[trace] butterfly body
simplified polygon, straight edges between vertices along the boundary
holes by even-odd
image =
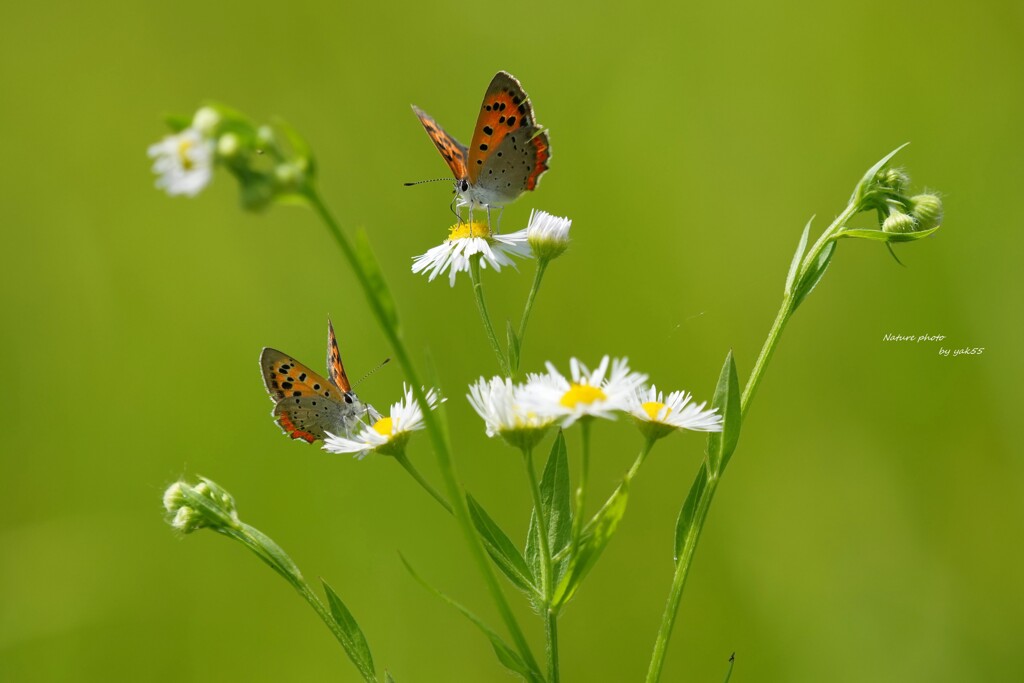
[[[328,354],[327,358],[328,374],[326,378],[283,352],[267,347],[260,354],[260,367],[266,389],[275,405],[272,414],[282,430],[292,439],[301,439],[309,443],[325,438],[326,434],[348,435],[367,419],[376,420],[380,414],[371,406],[360,401],[353,390],[342,365],[333,326],[329,321]]]
[[[513,201],[526,191],[535,190],[550,158],[550,146],[547,132],[536,124],[532,105],[518,80],[503,70],[494,76],[485,94],[470,145],[465,146],[442,129],[433,118],[415,106],[413,110],[455,176],[455,190],[462,204],[470,207],[499,208]]]

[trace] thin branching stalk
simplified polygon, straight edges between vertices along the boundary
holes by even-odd
[[[521,359],[522,355],[522,350],[529,319],[547,267],[550,259],[539,259],[532,286],[525,304],[518,332],[518,341],[519,347],[518,358]],[[518,362],[517,367],[512,370],[518,370]]]
[[[493,327],[485,300],[480,270],[480,256],[476,255],[470,258],[470,274],[474,296],[484,329],[498,362],[500,369],[504,376],[510,376],[511,372],[506,354],[502,349]]]
[[[413,478],[417,483],[446,510],[449,514],[453,514],[452,507],[448,502],[423,476],[415,467],[408,458],[404,451],[397,453],[392,456]]]

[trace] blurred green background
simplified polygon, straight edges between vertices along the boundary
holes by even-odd
[[[509,680],[475,628],[412,581],[398,560],[400,550],[433,582],[500,625],[456,528],[398,467],[383,458],[359,462],[286,440],[271,421],[256,362],[261,346],[276,346],[320,368],[328,314],[334,318],[349,373],[358,377],[390,353],[335,246],[309,211],[285,206],[257,216],[240,212],[233,180],[222,172],[197,199],[168,198],[154,188],[145,148],[165,133],[160,117],[216,98],[263,120],[281,114],[309,138],[320,160],[323,192],[347,228],[366,225],[399,304],[407,337],[418,358],[431,357],[445,391],[460,475],[517,538],[525,532],[528,495],[517,454],[486,436],[462,395],[469,380],[496,372],[464,280],[455,289],[409,273],[411,257],[440,242],[451,219],[446,185],[403,188],[402,181],[443,176],[447,170],[408,107],[416,102],[467,143],[484,87],[498,68],[520,77],[552,139],[553,166],[539,189],[505,211],[505,229],[521,227],[532,206],[574,219],[572,250],[552,267],[534,313],[523,369],[623,354],[665,388],[684,387],[707,399],[730,347],[745,378],[777,308],[790,255],[810,214],[820,230],[843,206],[861,173],[899,143],[916,187],[942,191],[948,218],[937,238],[899,247],[903,269],[877,243],[843,242],[826,278],[793,319],[758,394],[696,556],[663,681],[720,681],[730,652],[738,652],[734,681],[967,681],[1024,679],[1024,515],[1021,449],[1011,445],[1022,379],[1020,286],[1024,12],[1021,3],[571,3],[545,7],[456,3],[186,2],[6,3],[0,9],[0,223],[6,255],[0,272],[5,390],[0,413],[0,679],[5,681],[358,680],[329,633],[287,585],[238,545],[206,532],[181,539],[165,524],[159,496],[180,475],[207,474],[235,493],[243,518],[279,540],[310,578],[327,577],[358,617],[381,664],[401,682]],[[621,530],[561,621],[564,681],[641,681],[670,582],[674,520],[703,452],[703,438],[689,434],[663,443],[640,474]],[[635,430],[624,420],[596,425],[594,499],[610,490],[640,446]],[[517,317],[533,273],[529,264],[486,280],[495,318]],[[382,407],[397,397],[403,378],[394,365],[359,386],[362,397]],[[882,342],[885,334],[946,334],[945,348],[985,347],[981,356],[938,357],[938,344]],[[438,476],[425,438],[409,451],[430,477]],[[539,654],[542,630],[509,588]]]

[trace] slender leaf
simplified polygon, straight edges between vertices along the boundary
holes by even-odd
[[[845,230],[836,235],[836,239],[841,238],[855,238],[889,242],[909,242],[927,237],[936,232],[942,226],[937,226],[933,228],[906,233],[892,233],[879,230],[859,229],[851,229]]]
[[[791,293],[792,289],[807,247],[809,231],[815,216],[812,216],[806,224],[791,262],[786,281],[784,292],[787,295]]]
[[[741,396],[733,354],[730,350],[723,366],[711,405],[718,409],[723,418],[723,430],[719,432],[710,432],[708,436],[708,457],[712,472],[718,474],[724,469],[736,447],[742,422],[741,411]]]
[[[441,591],[435,588],[418,575],[406,558],[400,555],[402,562],[415,580],[444,601],[459,611],[480,629],[489,640],[499,661],[508,669],[518,674],[531,683],[544,683],[544,679],[540,672],[530,668],[522,659],[501,637],[470,611]]]
[[[383,323],[398,334],[398,318],[395,304],[364,229],[358,229],[355,234],[354,247],[355,255],[366,277],[368,298],[377,303],[384,317]]]
[[[678,562],[688,531],[693,522],[699,500],[708,484],[708,474],[706,464],[702,463],[692,484],[677,520],[674,545],[674,561]]]
[[[835,249],[836,241],[831,241],[822,250],[817,259],[803,276],[797,284],[794,296],[793,310],[795,311],[806,297],[815,287],[821,279],[826,271],[830,262]]]
[[[911,143],[907,142],[898,147],[885,156],[867,171],[857,185],[855,190],[851,199],[851,203],[859,204],[864,197],[879,171],[899,152]]]
[[[557,586],[553,598],[553,606],[557,609],[569,601],[573,596],[585,577],[593,567],[614,534],[625,512],[628,500],[628,483],[623,481],[594,517],[588,522],[581,535],[579,548],[576,556],[570,558],[569,566],[564,576]]]
[[[541,505],[545,519],[552,558],[571,543],[573,520],[571,501],[572,495],[566,444],[563,434],[560,430],[553,444],[539,485],[541,498]],[[536,576],[540,575],[540,557],[536,515],[531,514],[526,553]],[[553,566],[552,582],[556,584],[560,581],[568,567],[569,560],[567,556]]]
[[[351,613],[340,598],[325,580],[321,579],[328,601],[330,610],[335,622],[340,628],[344,636],[340,641],[347,654],[368,683],[376,683],[376,672],[369,646],[363,633]]]
[[[497,566],[514,585],[532,597],[540,597],[540,592],[535,583],[535,579],[528,565],[516,546],[476,500],[468,493],[466,497],[472,521],[483,542],[485,548]]]
[[[519,368],[520,345],[520,341],[512,325],[511,321],[506,320],[507,344],[507,350],[509,365],[513,370]]]
[[[723,683],[728,683],[731,677],[734,665],[735,659],[735,653],[732,653],[729,658],[728,663],[728,667]]]

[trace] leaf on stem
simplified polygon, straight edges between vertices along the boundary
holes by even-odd
[[[509,365],[513,371],[517,370],[519,366],[520,357],[520,342],[510,320],[506,320],[507,334],[507,349]]]
[[[937,226],[933,228],[911,232],[903,233],[891,233],[880,230],[860,229],[851,229],[845,230],[836,235],[834,239],[845,238],[856,238],[887,242],[908,242],[924,238],[936,232],[942,226]]]
[[[568,464],[566,442],[560,429],[553,444],[539,485],[541,498],[541,505],[548,533],[549,549],[553,558],[570,545],[572,535],[573,517],[571,505],[572,492]],[[526,554],[535,575],[539,577],[541,557],[538,534],[538,526],[535,514],[531,513],[526,549]],[[552,565],[552,583],[557,584],[565,574],[570,559],[566,557]]]
[[[808,241],[809,231],[815,216],[812,216],[808,221],[804,229],[796,251],[791,262],[786,281],[784,292],[787,296],[791,293],[805,253]]]
[[[703,462],[688,493],[677,520],[674,544],[674,561],[678,563],[686,537],[694,521],[698,503],[708,484],[708,474],[706,466]]]
[[[815,261],[801,278],[794,292],[792,310],[795,311],[810,292],[814,289],[825,273],[828,267],[835,250],[836,242],[831,240],[822,250],[818,257]]]
[[[908,141],[898,147],[885,156],[867,171],[857,185],[850,201],[851,204],[859,204],[864,198],[874,181],[877,174],[897,153],[910,144]]]
[[[624,480],[602,507],[588,523],[582,531],[578,551],[575,557],[569,558],[569,568],[555,590],[552,602],[555,609],[559,608],[571,599],[587,574],[591,570],[612,537],[626,510],[628,499],[628,483]]]
[[[499,661],[508,669],[518,674],[531,683],[543,683],[544,679],[540,672],[530,668],[514,650],[495,632],[470,611],[454,600],[422,579],[404,556],[400,555],[401,560],[413,578],[428,590],[459,611],[482,631],[489,640]]]
[[[731,677],[733,670],[735,659],[735,653],[732,653],[729,658],[728,663],[728,667],[723,683],[728,683]]]
[[[369,646],[363,633],[351,613],[342,601],[325,580],[321,579],[328,600],[330,611],[335,622],[339,627],[344,637],[339,639],[348,656],[368,683],[376,683],[376,673]]]
[[[368,298],[377,305],[381,314],[383,324],[391,330],[395,336],[399,336],[397,310],[387,284],[374,254],[367,235],[364,229],[360,228],[355,232],[354,248],[355,256],[364,274]]]
[[[472,521],[483,542],[484,547],[496,565],[515,586],[533,598],[539,597],[540,593],[530,569],[522,555],[516,546],[476,500],[467,492],[466,497]]]
[[[721,432],[710,432],[708,436],[708,457],[712,472],[718,475],[724,469],[736,447],[742,422],[741,409],[741,396],[733,354],[730,350],[724,363],[711,405],[723,416],[723,428]]]

